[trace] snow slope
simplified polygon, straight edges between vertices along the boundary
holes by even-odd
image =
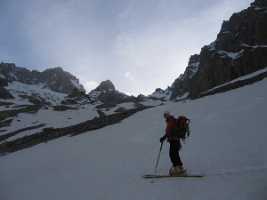
[[[24,128],[34,126],[32,125],[44,124],[44,126],[40,128],[32,130],[31,132],[25,131],[12,137],[8,138],[7,142],[27,135],[28,135],[40,132],[44,128],[59,128],[66,127],[81,123],[85,121],[90,120],[98,116],[96,109],[93,105],[88,104],[88,105],[81,106],[76,109],[72,110],[60,111],[55,111],[52,109],[41,109],[36,113],[20,113],[12,122],[10,126],[2,128],[5,130],[2,134],[7,134],[5,133],[16,131]]]
[[[42,84],[34,85],[21,83],[21,82],[14,81],[10,83],[9,83],[6,89],[10,91],[11,93],[15,98],[14,100],[8,100],[15,103],[17,104],[15,105],[31,105],[31,103],[27,102],[29,101],[20,97],[18,96],[20,95],[26,95],[38,97],[38,96],[44,99],[49,102],[53,105],[58,105],[67,95],[62,93],[56,92],[44,87],[46,85]]]
[[[263,200],[267,199],[267,147],[266,143],[267,95],[266,91],[267,85],[267,78],[262,81],[242,88],[192,101],[172,103],[143,111],[136,114],[118,124],[71,138],[67,137],[56,140],[0,158],[0,199],[7,200],[37,200],[60,199],[69,200],[98,199],[135,200],[180,199],[184,200],[191,199],[205,200],[209,199],[224,200],[246,200],[250,199]],[[200,179],[167,179],[157,180],[153,183],[140,177],[144,174],[153,171],[155,158],[159,149],[159,139],[164,130],[162,114],[166,109],[175,114],[186,114],[192,121],[192,136],[183,147],[182,158],[186,167],[192,172],[205,173],[208,177]],[[168,157],[168,145],[165,143],[161,157],[159,171],[163,173],[167,172],[170,165]]]
[[[248,75],[240,76],[239,78],[233,79],[233,80],[217,86],[210,89],[202,93],[204,94],[212,91],[218,88],[228,85],[232,83],[236,83],[236,82],[244,80],[255,77],[258,75],[263,74],[261,73],[267,72],[267,67],[265,67],[265,68],[249,74]]]

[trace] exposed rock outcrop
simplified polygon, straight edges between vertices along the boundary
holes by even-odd
[[[257,0],[252,3],[250,7],[238,13],[233,14],[228,21],[224,21],[216,40],[209,45],[203,47],[199,55],[191,56],[188,66],[183,74],[179,78],[175,80],[172,86],[172,99],[182,95],[189,91],[190,97],[194,98],[200,96],[202,92],[206,91],[214,87],[239,77],[256,71],[263,68],[267,67],[267,1],[263,0]]]
[[[136,101],[136,98],[131,96],[129,96],[121,92],[117,91],[114,85],[110,80],[106,80],[106,81],[101,82],[99,86],[95,89],[93,90],[89,93],[89,97],[93,102],[97,102],[102,103],[102,106],[105,107],[111,107],[124,102]]]
[[[184,74],[182,74],[175,80],[170,89],[171,93],[171,99],[174,100],[175,98],[183,96],[184,94],[190,90],[190,86],[192,79],[198,71],[199,70],[200,60],[200,55],[196,54],[190,57],[188,65],[185,70]]]

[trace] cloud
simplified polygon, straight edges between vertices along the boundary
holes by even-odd
[[[160,24],[146,29],[138,33],[123,32],[117,36],[114,47],[114,54],[119,61],[119,65],[123,67],[126,66],[128,70],[131,70],[131,74],[129,71],[124,75],[130,80],[135,80],[134,90],[132,92],[136,94],[138,91],[147,94],[152,93],[156,87],[165,88],[172,83],[177,76],[184,71],[188,61],[189,56],[194,53],[196,53],[200,50],[197,39],[194,34],[188,32],[186,26],[178,26],[170,23],[164,25]],[[125,84],[129,86],[129,83]]]
[[[83,82],[83,84],[87,92],[89,92],[97,87],[99,84],[97,81],[87,81]]]
[[[124,75],[128,80],[132,81],[136,80],[135,79],[131,72],[126,72]]]

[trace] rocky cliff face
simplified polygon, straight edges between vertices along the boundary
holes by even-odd
[[[2,78],[0,75],[0,97],[3,99],[9,99],[14,97],[4,88],[4,87],[8,85],[8,83],[6,79],[2,76]]]
[[[184,74],[182,74],[175,80],[170,89],[171,93],[171,99],[174,99],[182,96],[189,91],[190,87],[190,82],[191,84],[192,79],[198,71],[199,70],[200,60],[200,55],[195,54],[190,57],[188,65],[185,70]]]
[[[183,74],[177,79],[175,81],[172,86],[172,99],[182,95],[188,91],[191,97],[198,97],[201,93],[210,89],[216,86],[232,80],[239,77],[256,71],[263,68],[267,67],[267,0],[257,0],[252,3],[250,7],[238,13],[233,14],[228,21],[224,21],[216,40],[209,45],[203,47],[199,55],[195,55],[191,56],[188,66]]]
[[[48,69],[42,72],[37,71],[35,70],[31,71],[25,68],[18,67],[14,64],[8,63],[1,63],[0,66],[0,75],[1,73],[0,79],[2,79],[2,82],[11,82],[16,81],[21,83],[33,85],[42,84],[43,88],[47,88],[52,90],[53,91],[62,93],[69,94],[73,92],[73,90],[77,90],[85,92],[83,86],[79,84],[79,80],[76,77],[65,71],[61,68],[60,67]]]

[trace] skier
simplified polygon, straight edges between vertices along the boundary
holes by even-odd
[[[183,164],[180,157],[179,152],[181,148],[181,145],[180,138],[176,136],[174,136],[173,131],[177,131],[176,126],[176,120],[169,112],[165,112],[164,115],[164,116],[166,123],[165,135],[164,136],[160,138],[160,142],[162,143],[167,139],[170,145],[169,152],[169,156],[173,166],[171,167],[169,171],[169,175],[174,176],[182,174],[186,172],[183,166]]]

